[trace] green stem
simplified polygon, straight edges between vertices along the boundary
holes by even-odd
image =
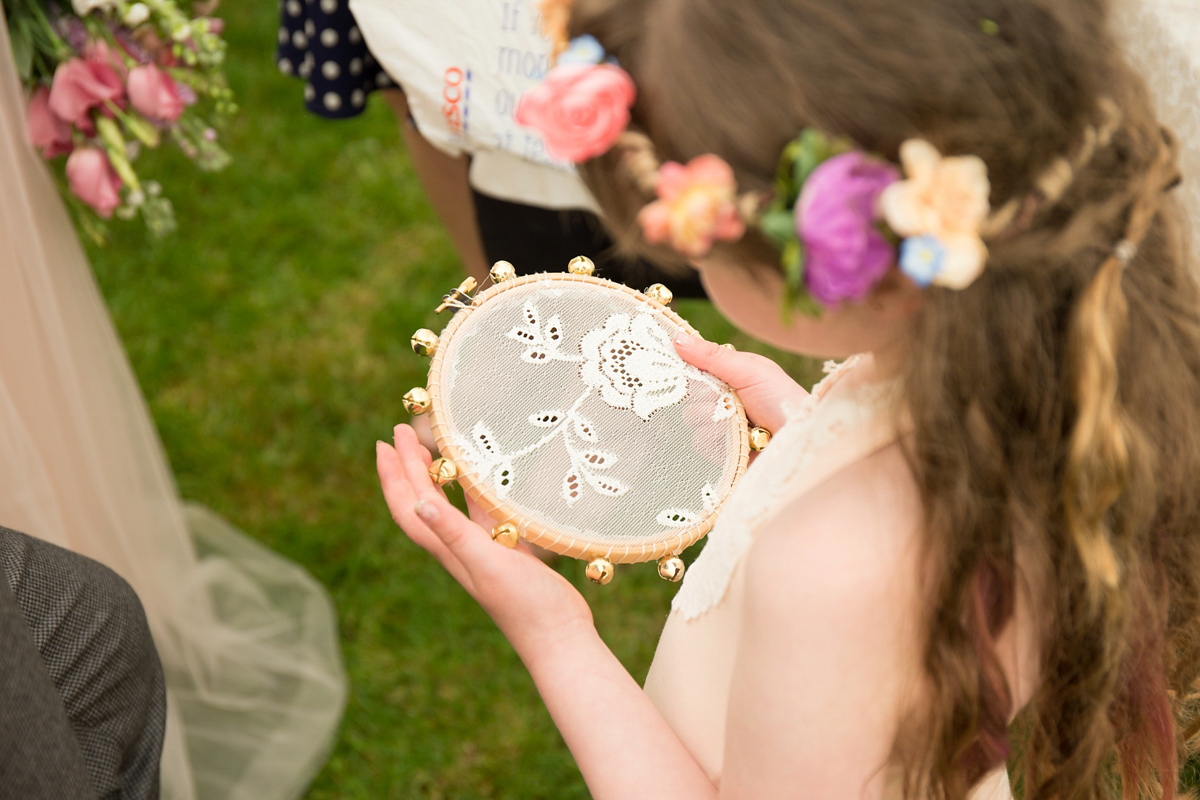
[[[34,16],[41,25],[43,32],[50,43],[54,52],[53,57],[56,62],[61,62],[70,59],[76,52],[57,34],[53,24],[47,16],[44,9],[39,2],[34,2],[28,5]]]

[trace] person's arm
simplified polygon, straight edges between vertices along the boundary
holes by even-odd
[[[440,150],[424,138],[410,119],[406,96],[401,89],[387,89],[381,91],[397,118],[408,152],[421,187],[455,247],[466,272],[482,283],[489,269],[481,239],[468,177],[469,159],[466,155],[452,156]]]
[[[524,547],[510,551],[491,541],[490,535],[452,506],[427,475],[430,456],[407,424],[396,427],[394,448],[382,442],[377,446],[377,465],[384,493],[394,519],[412,540],[431,553],[494,619],[523,660],[595,798],[602,800],[646,797],[658,800],[715,798],[718,791],[636,683],[598,636],[585,600],[564,578],[532,556]],[[776,430],[784,422],[780,404],[805,392],[776,365],[764,357],[730,351],[699,339],[679,346],[682,358],[712,372],[738,390],[752,420]]]
[[[777,516],[776,521],[758,534],[746,561],[744,617],[730,696],[721,798],[833,800],[883,798],[891,751],[904,710],[920,700],[921,650],[920,535],[922,516],[917,492],[899,447],[895,444],[843,470]]]
[[[88,765],[91,782],[97,795],[110,798],[118,789],[125,799],[158,797],[166,720],[166,694],[163,670],[140,600],[128,582],[104,565],[82,555],[17,532],[0,527],[0,560],[10,567],[7,584],[20,605],[46,671],[57,690],[76,742]]]
[[[599,800],[639,798],[698,800],[716,797],[716,788],[596,632],[589,608],[580,594],[561,576],[523,548],[509,550],[492,541],[490,535],[455,508],[432,483],[427,472],[430,457],[408,425],[397,426],[395,449],[381,442],[377,449],[377,464],[384,492],[394,519],[415,542],[433,554],[493,618],[527,666],[593,797]]]

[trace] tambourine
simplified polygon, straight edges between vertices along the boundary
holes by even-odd
[[[491,287],[474,295],[477,283],[471,278],[444,297],[437,311],[456,310],[441,336],[423,328],[411,338],[416,353],[432,357],[427,388],[414,389],[404,396],[405,407],[413,414],[429,413],[439,454],[429,471],[439,486],[455,480],[496,521],[492,537],[505,546],[514,547],[522,539],[560,555],[587,560],[587,577],[604,585],[613,578],[614,564],[659,560],[659,575],[673,581],[683,577],[682,551],[708,533],[726,499],[745,470],[752,444],[761,444],[762,430],[749,431],[744,409],[733,390],[717,378],[682,361],[672,343],[681,333],[698,334],[669,307],[671,292],[659,283],[642,292],[593,276],[593,262],[583,256],[572,260],[566,272],[517,276],[511,263],[497,261],[490,273]]]

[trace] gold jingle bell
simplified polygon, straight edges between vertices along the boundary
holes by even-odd
[[[749,444],[751,449],[757,452],[764,450],[771,440],[771,433],[764,428],[760,427],[755,427],[749,430]]]
[[[402,400],[405,408],[410,414],[417,415],[424,414],[430,411],[431,407],[431,399],[427,390],[421,387],[417,387],[412,389],[403,396]]]
[[[493,282],[498,284],[512,279],[516,277],[516,270],[513,264],[505,260],[501,260],[494,263],[489,272],[489,275]]]
[[[678,556],[668,556],[659,560],[658,565],[658,573],[662,579],[672,582],[678,582],[683,578],[685,570],[685,565],[682,559]]]
[[[570,274],[589,276],[593,275],[595,271],[595,264],[591,259],[585,256],[577,256],[568,263],[567,270]]]
[[[516,525],[510,522],[505,522],[494,527],[492,531],[492,537],[494,541],[507,548],[511,549],[516,547],[520,540],[520,536],[519,531]]]
[[[588,563],[585,572],[587,578],[594,583],[601,585],[607,585],[613,579],[615,572],[613,564],[605,558],[597,558]]]
[[[445,458],[438,458],[432,462],[428,471],[431,478],[438,486],[443,486],[457,479],[458,475],[458,470],[456,464],[452,460]]]
[[[422,328],[416,331],[410,339],[410,343],[413,350],[417,355],[429,357],[433,356],[436,350],[439,340],[439,336],[429,329]]]
[[[669,306],[673,299],[673,292],[661,283],[657,283],[650,286],[644,290],[644,294],[652,301],[663,307]]]

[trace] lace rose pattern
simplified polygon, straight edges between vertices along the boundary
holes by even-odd
[[[709,375],[681,361],[667,333],[649,313],[610,315],[600,327],[587,331],[580,340],[578,354],[563,352],[564,330],[558,314],[545,318],[534,299],[523,304],[521,322],[506,333],[506,337],[524,346],[519,358],[528,364],[542,365],[560,361],[580,363],[579,375],[586,388],[568,408],[541,409],[529,415],[527,424],[539,434],[530,444],[515,450],[504,450],[491,430],[482,421],[475,424],[468,437],[456,436],[456,443],[465,450],[474,466],[487,476],[498,498],[504,499],[517,483],[521,459],[559,440],[565,449],[571,465],[561,479],[560,495],[568,507],[576,503],[588,488],[601,495],[618,499],[632,490],[628,482],[609,474],[621,457],[602,448],[595,426],[580,412],[585,401],[595,393],[609,407],[628,410],[647,422],[657,411],[685,400],[691,379],[713,388],[718,397],[711,417],[714,422],[731,418],[738,411],[733,394]],[[699,500],[704,512],[685,508],[665,508],[656,515],[655,522],[669,528],[687,528],[697,523],[717,507],[717,495],[711,484],[704,484]]]

